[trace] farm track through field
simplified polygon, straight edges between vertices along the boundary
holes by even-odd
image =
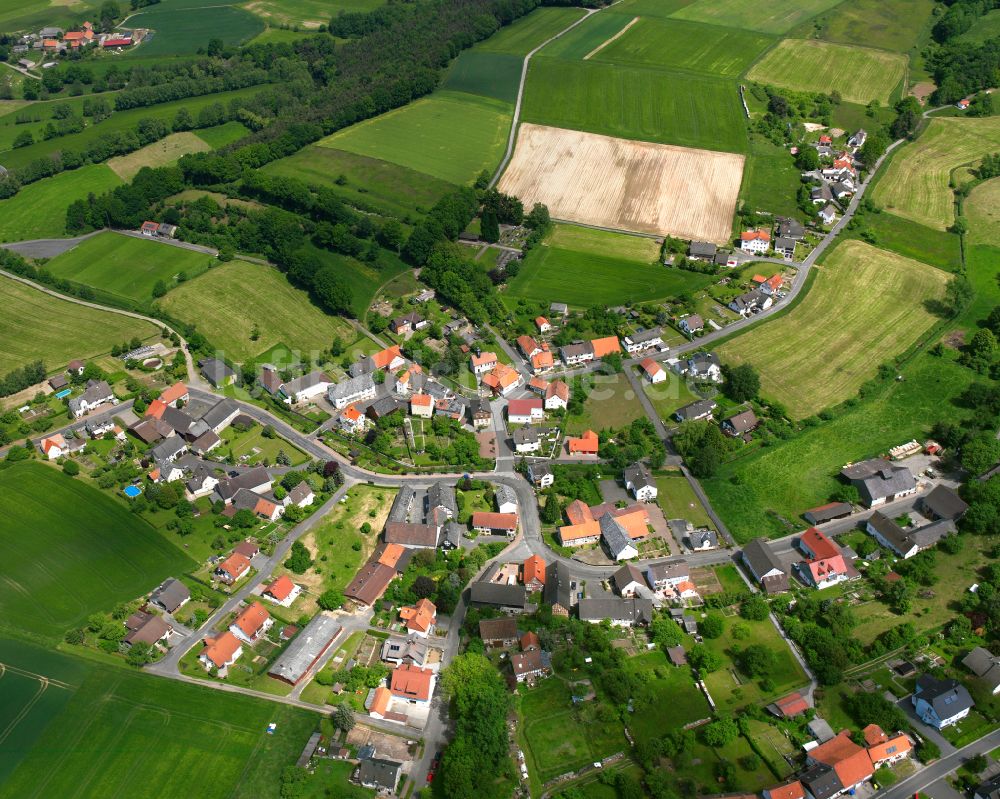
[[[627,33],[635,24],[639,22],[640,17],[636,16],[623,28],[617,33],[610,37],[584,56],[583,60],[588,60],[612,43]]]

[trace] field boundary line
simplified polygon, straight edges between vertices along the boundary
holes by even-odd
[[[584,61],[588,60],[629,31],[640,19],[639,15],[632,18],[622,29],[612,36],[607,39],[583,57]]]
[[[559,38],[588,19],[601,9],[587,9],[587,13],[527,53],[523,60],[520,78],[506,151],[502,160],[490,181],[489,187],[493,189],[512,158],[523,102],[524,90],[530,61],[533,55],[555,40]]]

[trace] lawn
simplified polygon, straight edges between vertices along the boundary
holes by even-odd
[[[593,60],[569,63],[554,58],[539,58],[531,61],[523,106],[523,121],[638,140],[741,153],[747,150],[746,126],[735,81],[656,69],[614,66]]]
[[[620,722],[610,713],[611,720],[605,721],[597,719],[599,701],[589,701],[573,706],[568,685],[555,677],[541,682],[538,687],[528,690],[521,698],[522,734],[526,744],[525,751],[529,773],[543,782],[556,776],[594,762],[625,748],[626,743]]]
[[[1000,35],[1000,9],[994,9],[983,16],[978,18],[971,29],[957,37],[957,41],[967,42],[973,44],[981,44]]]
[[[1000,246],[1000,178],[995,178],[984,182],[974,188],[964,202],[963,210],[969,222],[969,232],[965,240],[971,245],[989,245]]]
[[[810,292],[791,311],[724,344],[719,350],[720,357],[729,362],[749,362],[761,373],[761,395],[781,401],[794,418],[804,418],[854,395],[865,381],[874,377],[880,365],[903,352],[938,321],[925,307],[924,302],[942,297],[947,273],[859,241],[846,241],[825,257]]]
[[[88,665],[88,675],[0,790],[0,796],[28,799],[57,796],[100,796],[219,797],[242,796],[257,799],[278,799],[281,769],[295,760],[316,725],[318,717],[309,712],[248,697],[206,689],[111,666]],[[266,733],[268,723],[277,725],[273,737]]]
[[[504,27],[490,38],[477,45],[475,49],[507,54],[522,57],[582,17],[584,12],[578,8],[542,7]]]
[[[165,244],[111,232],[103,232],[84,241],[49,262],[46,267],[54,276],[90,286],[99,291],[142,303],[151,299],[155,284],[160,280],[169,287],[175,286],[177,276],[183,272],[187,278],[193,278],[206,271],[217,260],[209,255]]]
[[[195,132],[196,136],[207,144],[212,149],[217,149],[239,140],[249,134],[249,130],[238,121],[231,121],[220,125],[201,129]]]
[[[746,160],[739,198],[744,208],[754,211],[762,211],[770,214],[800,217],[801,213],[795,196],[801,181],[800,175],[788,150],[758,136],[752,136],[750,146],[750,151]]]
[[[547,239],[547,244],[554,247],[600,256],[620,258],[650,264],[658,261],[660,248],[656,240],[652,238],[605,231],[569,224],[556,224]]]
[[[0,639],[0,716],[0,729],[16,744],[0,747],[0,786],[7,780],[55,716],[63,709],[86,674],[82,663],[45,649],[24,642]]]
[[[450,91],[482,96],[513,104],[516,99],[523,61],[521,57],[506,53],[489,51],[474,48],[466,51],[453,61],[443,81],[442,88]]]
[[[95,164],[38,181],[22,187],[14,197],[0,201],[0,241],[6,242],[66,236],[66,210],[71,203],[84,199],[91,193],[100,194],[116,187],[123,182],[107,165]]]
[[[622,256],[594,252],[595,247],[602,248],[604,243],[596,237],[573,247],[586,246],[590,251],[557,246],[553,240],[532,250],[526,258],[518,275],[509,283],[508,292],[510,296],[540,301],[560,301],[576,307],[602,306],[662,299],[700,289],[712,282],[712,277],[632,259],[627,256],[642,246],[629,243]],[[622,242],[629,237],[621,236]]]
[[[627,667],[638,673],[647,673],[649,678],[641,697],[635,705],[635,712],[629,721],[630,730],[638,741],[646,741],[663,736],[668,727],[662,714],[665,708],[669,707],[669,729],[676,729],[688,724],[711,716],[711,710],[702,692],[695,683],[689,667],[676,667],[670,664],[662,651],[655,650],[630,658],[627,663]]]
[[[150,144],[132,153],[107,160],[107,164],[123,181],[130,181],[144,166],[152,168],[173,165],[184,155],[197,152],[204,152],[211,149],[207,142],[192,132],[180,132],[171,134],[165,138]]]
[[[931,425],[942,418],[960,421],[965,416],[953,403],[976,375],[948,358],[938,358],[925,353],[899,369],[905,380],[885,384],[880,390],[833,420],[805,430],[790,440],[754,452],[722,467],[713,478],[701,482],[717,512],[738,541],[744,542],[761,535],[770,536],[786,535],[802,528],[800,513],[828,501],[841,484],[835,477],[844,464],[885,452],[891,446],[926,435]]]
[[[747,30],[709,26],[673,19],[640,18],[624,35],[609,44],[592,57],[596,61],[635,66],[664,67],[670,69],[703,73],[720,77],[735,77],[741,74],[777,40],[773,37]]]
[[[296,178],[307,183],[328,187],[348,204],[404,219],[414,214],[427,211],[443,196],[454,190],[454,184],[433,178],[420,172],[387,161],[330,148],[310,145],[293,155],[273,162],[262,169],[266,173]]]
[[[8,278],[0,277],[4,301],[0,322],[0,374],[5,374],[11,370],[37,359],[42,359],[50,371],[76,358],[89,358],[108,353],[112,347],[135,337],[146,339],[158,336],[159,330],[152,324],[109,312],[93,309],[52,296]]]
[[[566,417],[565,425],[567,434],[578,434],[588,429],[599,431],[611,428],[617,429],[645,416],[644,410],[629,381],[621,374],[607,375],[593,374],[588,381],[587,395],[581,416]]]
[[[957,235],[941,230],[931,228],[888,212],[868,214],[863,217],[866,229],[875,236],[875,243],[881,248],[891,250],[909,258],[922,261],[948,271],[959,271],[961,264],[961,242]],[[979,225],[973,225],[971,229],[989,230],[986,225],[1000,220],[996,213],[990,221],[989,210]],[[969,212],[968,200],[965,208]],[[1000,200],[1000,190],[996,196]]]
[[[265,351],[280,343],[302,352],[327,350],[336,335],[351,341],[355,334],[343,319],[328,315],[312,303],[305,292],[292,286],[283,274],[271,267],[239,261],[233,261],[215,268],[200,277],[182,284],[159,301],[171,315],[197,325],[199,331],[228,356],[241,361]],[[257,340],[250,340],[255,325],[260,334]]]
[[[934,118],[915,142],[905,145],[893,158],[875,187],[873,201],[898,215],[943,231],[954,222],[954,199],[950,183],[952,171],[962,166],[977,165],[983,156],[1000,149],[1000,117],[980,118]]]
[[[141,119],[153,119],[171,122],[180,108],[186,108],[195,119],[202,108],[218,103],[225,105],[232,99],[248,97],[263,91],[265,87],[255,86],[243,89],[183,99],[157,105],[116,112],[102,122],[88,126],[82,132],[47,140],[37,140],[33,145],[4,151],[0,157],[5,167],[20,168],[39,158],[49,158],[52,153],[64,150],[85,151],[94,143],[111,133],[131,131]]]
[[[761,705],[804,685],[809,681],[806,675],[786,643],[781,637],[770,620],[750,621],[737,616],[724,617],[725,631],[721,637],[716,639],[705,639],[705,646],[721,654],[726,662],[726,666],[705,676],[705,681],[709,691],[721,712],[734,712],[739,709],[754,704]],[[775,667],[768,675],[774,684],[773,690],[764,692],[758,683],[737,670],[733,656],[749,644],[762,644],[775,653],[777,659]],[[742,640],[734,637],[734,628],[741,624],[747,634]]]
[[[548,58],[557,58],[574,61],[583,59],[606,41],[620,32],[627,26],[633,17],[620,14],[599,13],[593,15],[572,30],[546,46],[538,55]]]
[[[246,463],[255,465],[267,460],[273,465],[278,455],[283,452],[288,456],[291,466],[297,466],[307,462],[310,458],[286,440],[279,438],[267,438],[263,436],[263,427],[256,425],[246,432],[239,432],[232,425],[221,433],[222,443],[219,450],[231,452],[236,459],[247,457]]]
[[[671,15],[676,18],[719,25],[742,28],[773,34],[783,34],[810,18],[839,4],[842,0],[775,0],[763,7],[755,0],[698,0]]]
[[[3,543],[6,590],[0,597],[0,627],[46,642],[58,641],[68,630],[81,624],[91,612],[111,609],[116,602],[127,600],[156,587],[165,577],[187,571],[195,563],[125,507],[95,489],[40,463],[19,463],[0,471],[0,539]]]
[[[666,471],[656,474],[656,484],[658,489],[657,502],[667,519],[685,519],[697,527],[715,528],[703,505],[694,493],[690,483],[679,471]]]
[[[798,91],[827,92],[838,86],[845,101],[863,104],[876,100],[883,104],[888,104],[906,72],[907,59],[904,55],[870,48],[828,43],[816,40],[785,39],[754,66],[747,75],[748,79]]]
[[[503,153],[511,119],[511,106],[507,103],[482,96],[459,92],[439,91],[432,95],[390,112],[347,128],[319,141],[320,145],[388,161],[454,184],[470,184],[481,171],[495,169]]]
[[[691,391],[685,379],[670,369],[666,369],[667,380],[654,385],[645,380],[645,371],[637,371],[643,386],[645,393],[654,406],[658,415],[669,426],[676,422],[671,418],[676,409],[702,398]]]
[[[225,45],[235,46],[244,43],[265,30],[263,21],[249,12],[237,7],[214,4],[206,0],[203,6],[187,3],[180,14],[176,4],[167,3],[163,8],[151,7],[128,18],[127,26],[135,28],[148,28],[155,31],[153,37],[142,42],[135,52],[143,57],[158,56],[193,55],[213,38],[220,38]]]
[[[821,39],[848,44],[862,42],[869,47],[905,52],[917,45],[935,7],[933,0],[855,0],[851,3],[841,4],[822,20]],[[975,26],[977,30],[984,24],[985,19],[978,19]]]

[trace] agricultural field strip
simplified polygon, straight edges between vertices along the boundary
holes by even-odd
[[[1000,246],[1000,178],[993,178],[975,187],[965,200],[963,206],[964,211],[969,221],[969,232],[966,237],[970,244],[985,244]]]
[[[625,35],[634,25],[640,21],[640,17],[636,16],[618,32],[599,45],[582,58],[587,61],[618,39]]]
[[[840,4],[843,0],[770,0],[765,6],[755,0],[697,0],[670,14],[671,18],[683,19],[730,27],[744,28],[772,34],[785,34],[801,23]]]

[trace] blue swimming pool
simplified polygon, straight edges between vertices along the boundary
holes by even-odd
[[[130,485],[123,489],[123,491],[127,497],[133,498],[137,497],[142,493],[142,489],[138,486]]]
[[[72,393],[72,388],[66,388],[56,393],[55,396],[57,398],[64,398]]]

